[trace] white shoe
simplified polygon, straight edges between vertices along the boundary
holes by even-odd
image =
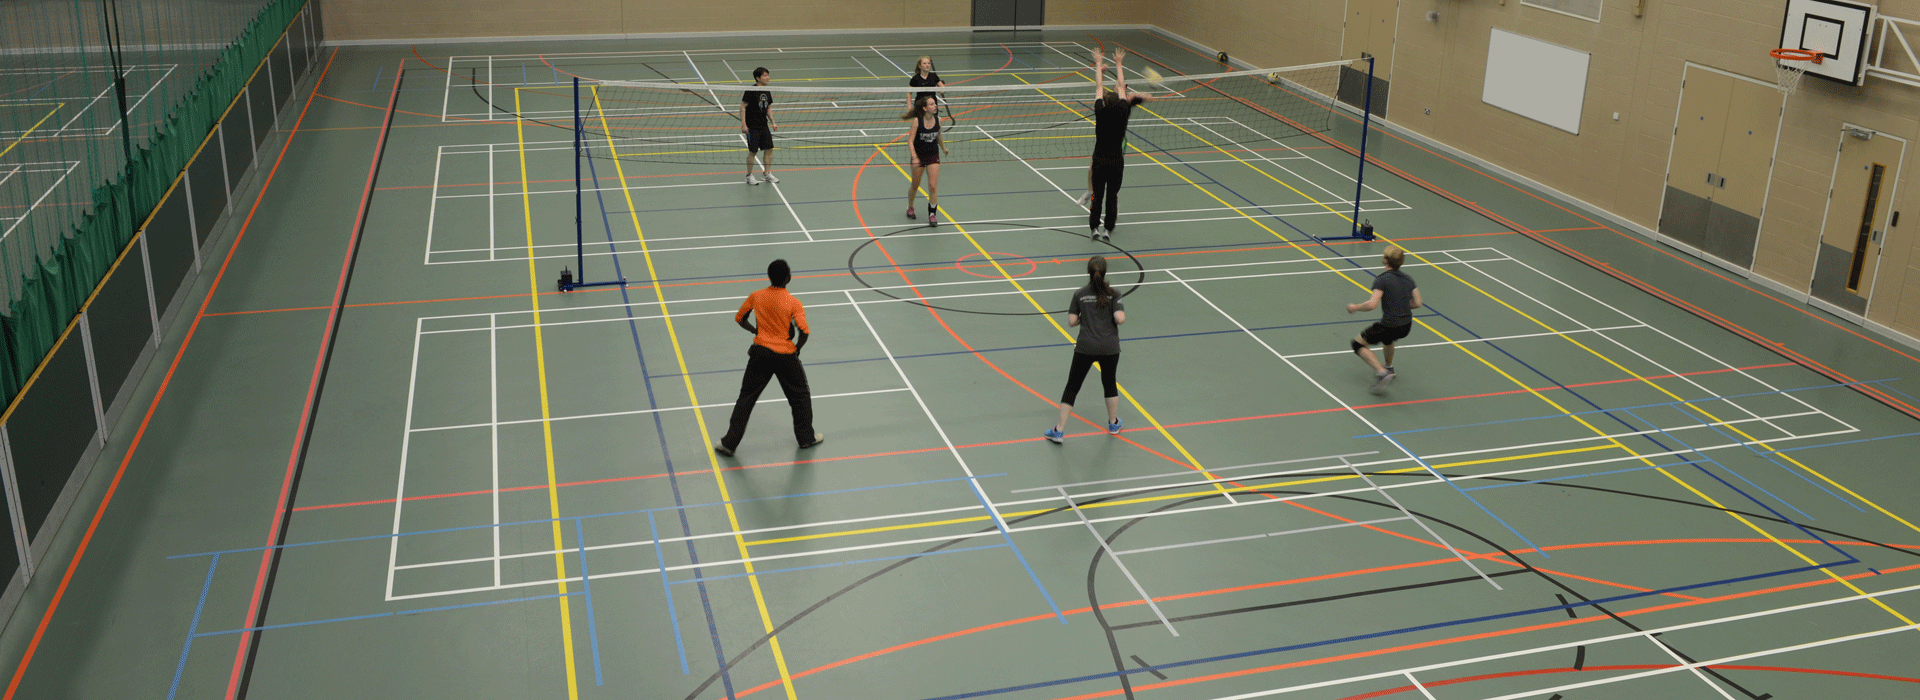
[[[777,183],[781,181],[770,172],[763,173],[765,182],[772,183]]]
[[[1397,376],[1395,372],[1388,370],[1381,370],[1375,374],[1376,381],[1370,389],[1370,392],[1377,395],[1383,393],[1390,382]]]
[[[747,185],[757,185],[761,184],[761,180],[751,173],[746,176],[745,181]]]
[[[1077,201],[1077,204],[1082,207],[1086,207],[1090,205],[1094,193],[1090,190],[1083,193]]]

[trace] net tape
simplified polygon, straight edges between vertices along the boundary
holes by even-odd
[[[592,157],[672,163],[734,163],[746,153],[739,115],[745,90],[764,90],[771,94],[775,141],[780,161],[789,164],[857,164],[873,160],[876,150],[894,149],[893,157],[904,160],[904,136],[911,127],[903,118],[915,93],[931,92],[939,96],[943,138],[952,150],[943,161],[984,161],[1086,156],[1092,146],[1094,83],[1088,81],[911,88],[904,86],[802,86],[607,80],[582,82],[578,117]],[[1298,66],[1169,77],[1153,83],[1130,77],[1127,89],[1155,97],[1130,119],[1130,146],[1147,152],[1218,148],[1247,149],[1331,127],[1336,96],[1356,78],[1348,60]]]

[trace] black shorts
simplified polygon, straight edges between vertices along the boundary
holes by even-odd
[[[1385,326],[1377,322],[1362,331],[1361,338],[1368,344],[1392,345],[1398,340],[1408,336],[1412,327],[1411,323],[1398,326]]]
[[[923,150],[916,146],[914,152],[920,166],[924,167],[932,165],[939,164],[941,155],[940,150],[937,146],[933,148]]]
[[[765,150],[774,150],[772,135],[770,129],[759,127],[749,127],[747,133],[747,146],[750,153]]]

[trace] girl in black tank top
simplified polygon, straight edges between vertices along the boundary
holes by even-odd
[[[924,172],[926,176],[928,199],[928,226],[938,226],[937,211],[939,165],[942,152],[951,152],[942,138],[935,97],[927,96],[918,99],[914,107],[900,118],[912,121],[912,127],[905,137],[910,143],[911,165],[911,177],[907,198],[906,216],[910,219],[916,218],[915,202]]]

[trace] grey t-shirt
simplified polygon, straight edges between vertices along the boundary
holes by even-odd
[[[1088,355],[1116,355],[1120,353],[1119,337],[1114,317],[1115,312],[1124,311],[1124,302],[1117,292],[1112,295],[1106,308],[1101,308],[1098,303],[1098,297],[1092,286],[1088,285],[1074,291],[1068,312],[1079,317],[1080,329],[1075,352]]]
[[[1380,323],[1382,326],[1397,327],[1412,324],[1411,303],[1413,291],[1417,286],[1412,278],[1399,270],[1390,269],[1378,275],[1372,289],[1383,291],[1380,307],[1383,313]]]

